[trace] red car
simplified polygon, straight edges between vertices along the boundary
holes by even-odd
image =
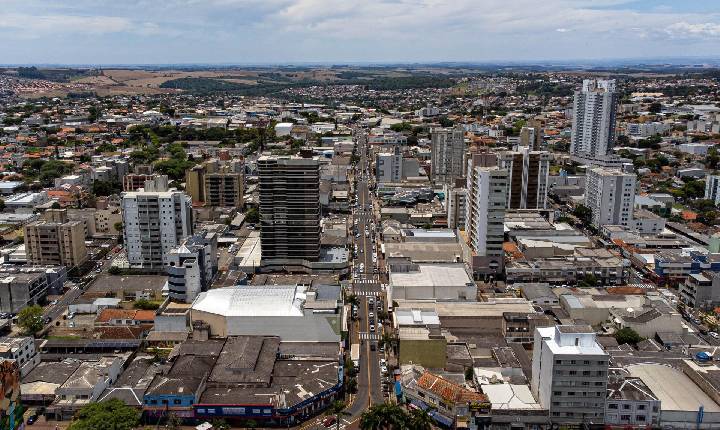
[[[327,416],[322,422],[323,425],[328,428],[332,426],[336,423],[336,417],[334,416]]]

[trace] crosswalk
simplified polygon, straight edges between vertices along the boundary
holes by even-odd
[[[359,332],[359,338],[362,340],[380,340],[381,336],[376,333]]]
[[[354,294],[357,296],[373,297],[377,297],[381,296],[381,292],[379,291],[358,290],[354,290]]]
[[[375,284],[379,282],[375,279],[358,279],[353,281],[354,284]]]

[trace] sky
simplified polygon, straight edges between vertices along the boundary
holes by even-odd
[[[427,62],[524,62],[674,57],[720,57],[720,0],[111,0],[0,0],[0,64],[177,64],[404,63]]]

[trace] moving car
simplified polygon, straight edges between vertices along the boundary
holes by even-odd
[[[328,428],[332,426],[336,423],[337,420],[335,416],[327,416],[322,422],[323,425]]]

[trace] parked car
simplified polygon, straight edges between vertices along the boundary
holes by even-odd
[[[327,416],[322,422],[323,425],[328,428],[332,426],[336,423],[337,420],[335,416]]]

